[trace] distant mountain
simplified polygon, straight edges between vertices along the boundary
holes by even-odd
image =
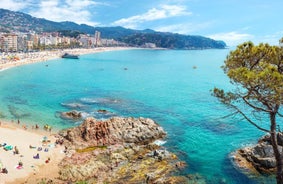
[[[225,42],[221,41],[216,41],[212,39],[200,36],[191,36],[178,34],[159,32],[149,29],[143,30],[139,30],[127,29],[119,26],[117,27],[94,27],[84,24],[76,24],[76,23],[67,21],[63,22],[58,22],[50,21],[45,19],[33,17],[27,14],[20,12],[16,12],[4,9],[0,9],[0,32],[17,32],[15,31],[24,32],[34,31],[37,32],[51,32],[58,31],[69,36],[76,36],[80,33],[94,34],[96,30],[97,31],[101,32],[101,38],[115,39],[126,43],[133,46],[141,46],[147,43],[155,43],[159,47],[175,49],[195,49],[218,48],[222,49],[226,47]]]

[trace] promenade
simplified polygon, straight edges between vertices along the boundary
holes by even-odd
[[[83,48],[71,49],[65,49],[46,51],[33,52],[21,53],[0,53],[0,71],[3,70],[13,67],[25,64],[28,64],[38,62],[43,62],[48,60],[60,58],[64,53],[66,53],[78,55],[82,55],[86,54],[102,52],[109,51],[119,50],[134,49],[130,47],[98,47],[100,48],[95,48],[87,49]]]

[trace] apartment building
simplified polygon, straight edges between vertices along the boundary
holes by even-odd
[[[18,36],[15,34],[2,34],[0,40],[0,48],[2,52],[17,52],[18,50],[18,44],[17,40]]]
[[[101,46],[101,32],[97,31],[95,31],[94,37],[94,41],[95,43],[94,42],[95,47]]]

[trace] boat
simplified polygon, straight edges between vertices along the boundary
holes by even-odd
[[[71,54],[67,53],[66,53],[60,57],[64,58],[75,59],[79,59],[78,55]]]

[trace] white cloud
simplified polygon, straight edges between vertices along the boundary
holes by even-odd
[[[203,29],[207,28],[211,26],[212,22],[206,22],[204,23],[195,24],[193,23],[187,23],[177,24],[162,26],[154,28],[155,30],[163,32],[170,32],[182,34],[186,34],[195,33]]]
[[[17,11],[22,9],[26,7],[30,4],[30,1],[24,1],[24,2],[21,0],[1,0],[0,7],[0,8],[7,9],[14,11]]]
[[[209,37],[216,40],[221,40],[225,41],[228,46],[235,46],[243,42],[251,40],[255,37],[254,36],[250,34],[234,32],[229,32],[227,33],[220,33],[212,35],[208,35],[208,37]]]
[[[140,15],[136,15],[128,18],[124,18],[116,21],[112,24],[122,26],[129,28],[136,28],[138,24],[149,21],[152,21],[162,19],[179,16],[192,14],[191,12],[187,12],[185,6],[169,5],[162,5],[158,8],[153,8],[149,10],[145,13]]]
[[[94,1],[88,0],[65,0],[65,2],[63,2],[59,0],[44,0],[39,3],[38,8],[31,11],[30,14],[33,16],[40,18],[45,18],[45,19],[59,22],[62,21],[72,21],[81,24],[86,24],[94,26],[100,24],[96,22],[92,22],[91,17],[93,12],[91,12],[87,9],[90,7],[97,6],[101,4]]]
[[[283,30],[281,31],[279,31],[272,34],[262,36],[259,38],[258,39],[258,43],[268,43],[272,45],[277,45],[279,44],[279,40],[283,37]]]

